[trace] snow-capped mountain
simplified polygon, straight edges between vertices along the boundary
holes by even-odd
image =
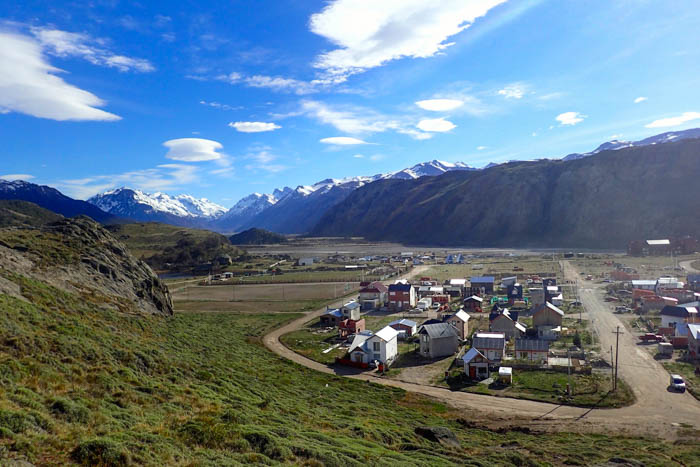
[[[436,160],[431,161],[418,164],[410,168],[405,169],[382,176],[381,178],[402,179],[416,179],[425,176],[438,176],[450,171],[461,170],[478,170],[462,162],[456,162],[454,163]]]
[[[581,154],[577,153],[570,154],[563,158],[564,161],[574,160],[593,155],[606,150],[617,150],[630,147],[635,147],[660,144],[692,138],[700,138],[700,128],[696,128],[680,131],[675,131],[667,132],[656,135],[637,141],[613,140],[602,144],[593,151]]]
[[[93,196],[88,202],[113,215],[140,221],[157,221],[173,223],[180,225],[194,225],[220,217],[225,213],[227,209],[204,198],[198,199],[188,195],[182,195],[172,196],[159,192],[151,194],[123,187]]]

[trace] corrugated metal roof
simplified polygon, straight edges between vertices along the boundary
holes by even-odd
[[[485,283],[494,282],[495,278],[492,276],[475,276],[470,278],[470,282],[475,283],[473,282],[481,283]]]
[[[549,342],[545,340],[535,339],[515,339],[515,350],[516,352],[520,350],[529,351],[548,351],[550,346]]]
[[[666,245],[670,245],[670,240],[666,239],[659,239],[655,240],[646,240],[646,243],[651,246]]]
[[[688,324],[688,330],[691,335],[697,340],[700,339],[700,324]]]
[[[411,320],[407,319],[399,319],[389,323],[389,326],[398,325],[402,325],[412,327],[417,325],[417,323]]]
[[[448,323],[437,323],[433,324],[422,325],[419,331],[420,334],[427,334],[431,338],[454,337],[458,336],[456,329],[452,325]]]
[[[475,357],[480,356],[485,359],[487,359],[487,357],[477,349],[473,347],[462,357],[462,360],[466,363],[468,363],[472,361]]]
[[[477,348],[492,349],[503,349],[505,345],[505,335],[502,333],[477,333],[472,342],[472,346]]]
[[[374,335],[387,342],[397,337],[398,335],[398,331],[393,328],[389,326],[386,326],[383,328]]]

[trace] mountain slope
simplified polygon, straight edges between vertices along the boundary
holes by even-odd
[[[90,203],[113,215],[138,221],[155,222],[163,222],[178,225],[190,226],[205,225],[207,221],[218,218],[226,212],[225,208],[205,199],[198,199],[188,195],[182,195],[172,196],[159,192],[151,194],[123,187],[94,196],[87,200]]]
[[[18,200],[0,200],[0,228],[11,226],[36,227],[60,220],[64,217],[30,202]]]
[[[392,180],[380,181],[361,188],[324,215],[312,231],[315,236],[363,236],[369,239],[440,245],[577,247],[622,248],[632,239],[695,233],[700,229],[700,183],[700,140],[694,139],[665,144],[642,146],[602,152],[592,156],[567,162],[560,160],[510,163],[475,172],[455,172],[436,177],[403,182]]]
[[[50,187],[35,184],[24,181],[10,181],[0,180],[0,199],[5,200],[19,200],[31,202],[41,207],[62,215],[66,217],[73,217],[81,215],[86,215],[97,221],[102,223],[111,222],[118,220],[116,217],[87,202],[73,199]]]
[[[232,245],[252,245],[275,244],[283,243],[287,242],[287,238],[282,235],[262,229],[252,228],[243,232],[233,235],[229,239]]]

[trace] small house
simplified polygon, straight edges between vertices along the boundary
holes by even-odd
[[[451,315],[444,318],[444,322],[451,324],[455,328],[460,339],[465,340],[469,335],[469,328],[468,324],[470,317],[464,310],[460,310],[456,313]]]
[[[522,337],[526,331],[526,327],[517,321],[517,314],[512,314],[506,309],[496,315],[490,322],[489,329],[494,332],[499,332],[505,334],[506,338],[509,339]]]
[[[503,357],[505,353],[506,339],[504,333],[484,332],[475,334],[472,340],[472,347],[477,349],[490,361],[500,361]]]
[[[357,320],[345,319],[338,323],[339,337],[344,339],[351,335],[359,333],[366,330],[366,324],[364,319]]]
[[[551,303],[547,302],[535,307],[532,317],[533,321],[533,326],[537,331],[539,338],[549,340],[555,340],[558,338],[558,334],[552,330],[561,327],[564,315],[563,311]]]
[[[344,319],[348,319],[356,321],[360,319],[361,309],[360,305],[356,300],[351,300],[343,305],[340,310]]]
[[[529,292],[532,304],[535,306],[540,305],[545,303],[545,293],[543,288],[535,287],[533,288],[529,288]]]
[[[398,331],[388,326],[386,326],[376,333],[369,335],[365,333],[361,333],[356,335],[350,347],[349,351],[351,362],[370,364],[374,362],[378,362],[388,367],[396,358],[398,354]]]
[[[420,353],[423,357],[432,358],[436,358],[451,355],[455,353],[459,346],[459,338],[456,330],[450,323],[436,323],[421,326],[418,332],[420,339]]]
[[[493,294],[495,278],[492,276],[475,276],[470,278],[470,285],[472,290],[477,289],[482,290],[484,294]]]
[[[343,314],[340,309],[333,309],[327,308],[326,312],[321,315],[319,319],[320,326],[333,327],[338,326],[340,322],[344,319]]]
[[[489,361],[484,354],[477,349],[473,347],[462,356],[464,367],[464,371],[467,376],[472,379],[484,379],[489,377]]]
[[[362,310],[368,310],[377,309],[386,305],[388,300],[388,287],[380,282],[373,282],[360,290],[360,295],[359,299]]]
[[[405,281],[401,281],[394,284],[389,285],[388,290],[389,307],[395,310],[406,310],[414,308],[416,305],[416,289],[409,283]]]
[[[411,337],[416,333],[417,329],[417,322],[407,319],[400,319],[389,323],[389,326],[401,333],[406,337]]]
[[[478,310],[480,313],[483,302],[483,298],[473,295],[464,300],[463,304],[466,310],[477,312]]]
[[[673,306],[666,306],[660,311],[661,323],[661,327],[674,327],[676,323],[693,323],[697,321],[698,309],[695,307],[685,305]]]
[[[517,280],[517,276],[512,276],[510,277],[505,277],[501,279],[501,286],[506,289],[515,284],[516,284]]]
[[[549,341],[538,339],[516,339],[514,349],[516,359],[526,360],[534,362],[547,362],[549,353]]]
[[[426,297],[421,299],[417,302],[417,308],[421,310],[428,310],[431,308],[432,304],[432,298],[430,297]]]

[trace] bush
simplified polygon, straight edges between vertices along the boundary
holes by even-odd
[[[29,422],[26,415],[18,412],[14,412],[5,410],[0,410],[0,427],[10,431],[14,433],[21,433],[27,429],[29,425]]]
[[[100,465],[110,467],[128,466],[131,462],[130,456],[127,450],[123,448],[120,444],[107,438],[95,438],[81,443],[71,452],[71,458],[75,461],[83,465]]]
[[[90,414],[88,409],[82,405],[73,401],[66,399],[58,398],[53,400],[50,406],[50,411],[55,415],[57,415],[69,422],[87,423]]]

